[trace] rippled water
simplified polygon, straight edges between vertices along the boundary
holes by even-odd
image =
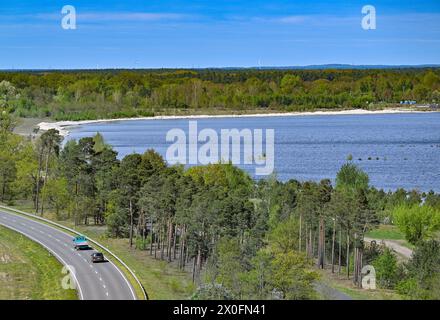
[[[410,114],[346,115],[281,117],[210,118],[197,120],[198,129],[211,128],[218,132],[222,129],[236,128],[240,129],[247,128],[275,129],[275,170],[279,179],[316,180],[327,178],[334,179],[338,170],[345,162],[350,153],[353,157],[353,162],[367,172],[370,178],[370,183],[378,188],[393,189],[400,187],[424,191],[433,190],[440,192],[440,113],[414,113]],[[122,157],[135,151],[141,153],[151,147],[164,156],[170,143],[166,142],[166,133],[173,128],[180,128],[188,132],[188,118],[179,120],[150,120],[120,121],[82,125],[71,129],[71,133],[68,139],[77,139],[100,132],[108,143],[116,149]],[[256,169],[252,166],[247,165],[242,167],[253,176]]]

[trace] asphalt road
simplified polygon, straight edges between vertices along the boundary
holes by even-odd
[[[132,287],[121,271],[111,262],[95,263],[91,263],[91,255],[96,250],[82,250],[78,251],[74,250],[73,245],[72,236],[50,226],[22,216],[5,212],[0,210],[0,224],[6,227],[16,231],[39,243],[51,252],[62,264],[71,266],[69,270],[74,270],[73,278],[77,285],[76,287],[80,299],[85,300],[135,300],[136,296]],[[60,269],[60,282],[66,276]]]

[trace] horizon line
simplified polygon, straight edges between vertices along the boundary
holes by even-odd
[[[134,71],[157,70],[211,70],[215,69],[222,70],[252,69],[263,70],[286,69],[284,70],[292,69],[290,70],[299,69],[357,69],[361,68],[368,69],[394,69],[417,68],[440,68],[440,63],[412,64],[398,64],[394,65],[390,64],[355,64],[333,63],[327,64],[294,65],[276,66],[219,66],[197,67],[132,67],[110,67],[98,68],[100,67],[92,68],[41,68],[0,68],[0,72],[18,72],[53,71],[95,71],[118,70],[130,70]]]

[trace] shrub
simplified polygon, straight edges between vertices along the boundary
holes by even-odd
[[[389,289],[394,288],[397,281],[398,269],[397,259],[395,255],[392,250],[388,248],[384,248],[383,252],[373,261],[373,266],[375,267],[377,284],[382,288]]]

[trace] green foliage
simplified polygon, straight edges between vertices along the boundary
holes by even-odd
[[[366,108],[371,109],[393,106],[403,100],[413,99],[421,103],[429,103],[437,99],[440,88],[439,69],[412,68],[408,69],[367,70],[258,70],[254,69],[234,70],[127,70],[28,72],[0,72],[0,108],[7,103],[9,112],[21,117],[51,117],[57,120],[93,120],[103,118],[127,118],[160,114],[175,114],[203,110],[216,113],[234,110],[253,111],[267,110],[290,111],[308,111],[317,109]]]
[[[398,267],[396,255],[392,251],[392,250],[388,248],[384,248],[383,252],[372,262],[376,272],[376,276],[377,284],[382,288],[389,289],[393,289],[398,280]]]
[[[405,294],[411,298],[416,299],[440,299],[440,242],[433,240],[419,242],[411,259],[406,265],[407,273],[404,279],[397,285],[397,289],[400,293]]]
[[[50,205],[54,207],[58,219],[61,218],[60,214],[61,210],[65,209],[68,205],[70,200],[71,200],[70,195],[68,191],[68,181],[64,178],[57,178],[48,180],[46,184],[43,186],[42,193],[42,198],[48,201]]]
[[[276,252],[271,263],[272,274],[271,275],[271,283],[274,289],[281,291],[283,298],[287,300],[303,300],[315,298],[315,293],[312,284],[318,277],[317,273],[311,270],[311,264],[310,262],[303,253],[292,251],[286,253],[282,252]]]
[[[345,163],[341,168],[337,174],[336,181],[336,189],[343,190],[349,192],[354,192],[362,189],[364,190],[368,188],[369,179],[367,174],[360,169],[356,165],[349,163]]]
[[[218,274],[215,280],[216,282],[220,283],[227,288],[236,296],[240,296],[241,288],[241,277],[243,272],[245,271],[243,267],[241,249],[237,239],[229,239],[225,238],[219,241],[218,248],[218,271],[217,269]]]
[[[286,252],[297,250],[298,246],[298,235],[299,237],[298,229],[298,221],[295,217],[291,217],[286,221],[281,222],[283,223],[278,223],[268,235],[268,239],[271,247],[276,251],[282,252]]]
[[[403,205],[396,207],[393,211],[394,222],[405,235],[406,240],[415,246],[420,241],[428,239],[434,235],[436,231],[440,230],[440,212],[430,206],[426,205],[421,206],[416,204],[411,206]]]

